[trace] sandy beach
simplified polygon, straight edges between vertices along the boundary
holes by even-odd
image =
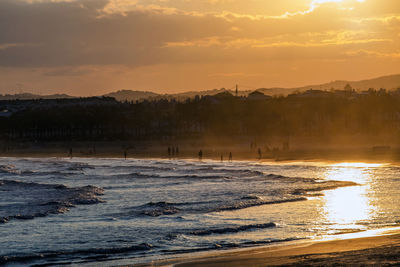
[[[77,142],[70,144],[64,142],[34,143],[22,143],[10,145],[4,145],[0,152],[0,157],[70,157],[69,151],[72,149],[72,156],[80,158],[123,158],[126,151],[128,158],[153,158],[176,159],[198,159],[199,150],[203,151],[203,160],[216,160],[220,161],[222,155],[223,161],[229,160],[229,153],[233,154],[233,160],[246,160],[271,162],[294,161],[333,162],[361,162],[384,163],[396,163],[400,162],[400,148],[398,145],[388,146],[388,149],[378,150],[371,144],[351,145],[306,145],[296,146],[286,151],[282,150],[275,151],[262,149],[261,153],[261,157],[256,148],[250,148],[247,143],[211,143],[198,141],[172,142],[114,142]],[[179,153],[173,154],[168,154],[168,148],[179,148]]]
[[[386,266],[398,266],[400,263],[400,228],[393,228],[388,230],[383,230],[341,235],[328,240],[309,241],[292,244],[282,245],[249,249],[245,249],[220,252],[215,252],[200,256],[183,258],[166,261],[154,262],[148,265],[155,266],[173,266],[178,267],[201,266],[278,266]]]

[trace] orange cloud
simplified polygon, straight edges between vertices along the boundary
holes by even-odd
[[[17,83],[37,88],[70,88],[78,93],[85,92],[84,88],[96,88],[100,91],[122,87],[139,89],[176,90],[222,87],[226,83],[238,81],[260,87],[303,84],[335,79],[346,79],[367,78],[381,74],[398,72],[400,65],[399,51],[400,43],[400,6],[397,0],[295,0],[120,0],[1,0],[0,5],[0,69],[0,91],[6,92]]]

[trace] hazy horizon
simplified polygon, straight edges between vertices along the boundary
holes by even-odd
[[[236,86],[232,83],[230,88],[227,86],[219,88],[213,88],[195,89],[177,90],[173,90],[169,92],[165,92],[155,89],[145,89],[141,90],[133,88],[118,88],[107,90],[105,90],[105,93],[99,94],[92,94],[88,95],[80,94],[74,94],[76,95],[69,94],[65,91],[52,91],[48,93],[43,93],[43,90],[33,90],[10,92],[0,92],[0,95],[11,95],[26,94],[41,95],[45,96],[50,95],[66,95],[74,97],[86,97],[99,96],[106,95],[123,91],[127,91],[148,92],[158,94],[169,94],[167,95],[181,94],[193,92],[201,92],[217,90],[222,90],[222,89],[234,91]],[[274,87],[262,86],[257,88],[253,88],[249,87],[242,88],[238,85],[239,91],[251,91],[259,89],[276,89],[289,90],[299,88],[310,87],[310,89],[318,89],[319,86],[328,85],[335,82],[344,82],[355,83],[378,79],[386,77],[395,76],[400,76],[400,72],[399,74],[390,74],[378,77],[367,78],[360,80],[347,80],[337,79],[329,81],[324,82],[320,84],[305,84],[299,85],[292,87],[282,87],[278,86]],[[378,88],[370,87],[378,90],[383,87]],[[394,88],[383,88],[389,90]],[[342,88],[333,88],[336,89],[344,89]],[[400,87],[400,83],[398,86]]]
[[[334,80],[362,80],[396,73],[400,68],[399,32],[400,26],[400,6],[397,0],[314,0],[284,1],[260,0],[238,1],[199,0],[195,1],[178,0],[4,0],[0,2],[0,94],[10,93],[29,92],[37,94],[48,94],[63,93],[79,96],[100,95],[122,89],[149,91],[160,93],[176,93],[226,87],[238,83],[252,88],[269,87],[280,87],[289,88],[322,83]]]

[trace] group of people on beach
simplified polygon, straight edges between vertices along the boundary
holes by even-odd
[[[168,156],[169,158],[173,158],[179,156],[179,147],[177,146],[168,146],[167,150]],[[198,153],[198,157],[200,161],[203,159],[203,152],[201,149]],[[128,149],[124,149],[123,154],[124,159],[127,159],[128,153]],[[71,160],[73,155],[72,148],[69,148],[68,155],[71,158]],[[229,156],[228,161],[231,162],[232,162],[233,158],[232,152],[229,152]],[[262,153],[260,147],[258,150],[259,159],[263,158],[262,157]],[[224,157],[222,153],[220,157],[221,162],[225,161],[224,160]]]
[[[179,148],[178,146],[174,147],[175,146],[170,147],[170,145],[167,150],[168,154],[168,156],[171,157],[169,158],[174,157],[179,155]]]
[[[199,160],[201,161],[203,157],[203,152],[201,149],[198,154]],[[232,156],[232,152],[229,152],[229,162],[231,162],[233,157]],[[221,154],[221,162],[223,162],[223,154]]]
[[[232,162],[232,152],[229,152],[229,162]],[[223,162],[223,156],[221,153],[221,162]]]

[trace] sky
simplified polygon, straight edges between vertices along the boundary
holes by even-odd
[[[329,82],[333,80],[358,80],[400,73],[400,0],[394,0],[0,0],[0,94],[27,92],[39,94],[65,93],[78,96],[99,95],[123,89],[152,91],[160,93],[168,93],[219,88],[230,88],[237,84],[243,89],[278,87],[292,87]]]

